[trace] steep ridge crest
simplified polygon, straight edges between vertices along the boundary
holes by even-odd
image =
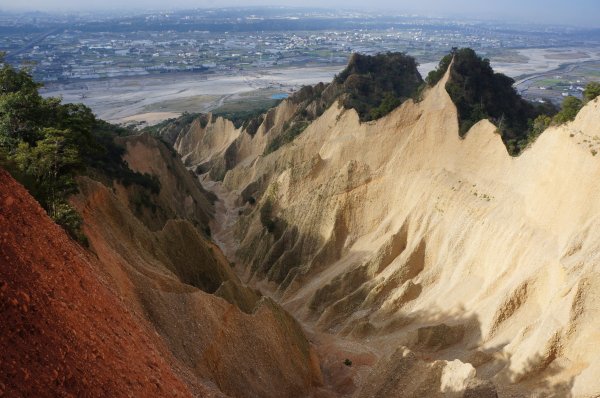
[[[423,353],[431,349],[419,342],[420,329],[443,324],[463,330],[456,341],[442,344],[432,357],[472,363],[479,377],[495,383],[501,396],[522,391],[551,395],[584,397],[600,393],[600,384],[591,377],[600,370],[599,356],[593,347],[598,338],[593,328],[600,322],[595,292],[600,288],[597,275],[599,195],[600,164],[586,145],[585,138],[599,138],[600,101],[591,101],[571,124],[550,128],[518,157],[510,157],[494,125],[484,120],[473,126],[463,139],[459,137],[456,108],[445,89],[448,75],[435,86],[424,93],[422,102],[408,101],[378,121],[361,123],[355,111],[334,104],[292,142],[265,156],[247,157],[226,172],[222,183],[205,182],[228,204],[221,225],[234,225],[230,230],[222,230],[213,222],[214,233],[228,256],[246,268],[238,271],[245,281],[270,289],[288,310],[315,329],[364,341],[381,353],[389,352],[386,347],[402,345]],[[248,137],[246,146],[264,145]]]

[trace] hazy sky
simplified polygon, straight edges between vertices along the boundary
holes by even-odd
[[[530,21],[545,23],[561,23],[571,25],[580,25],[600,27],[600,0],[300,0],[124,0],[28,0],[24,1],[0,0],[0,10],[34,10],[51,11],[103,9],[136,8],[140,9],[157,8],[165,9],[174,8],[187,8],[266,5],[309,6],[331,8],[341,7],[348,8],[366,8],[366,3],[370,9],[387,9],[399,12],[417,13],[425,15],[479,17],[507,20]]]

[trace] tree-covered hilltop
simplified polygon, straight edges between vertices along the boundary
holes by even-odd
[[[332,84],[334,91],[338,92],[343,106],[348,109],[355,109],[360,117],[361,121],[374,120],[386,115],[407,99],[414,97],[423,82],[422,78],[417,68],[418,64],[414,58],[403,53],[393,53],[389,52],[372,56],[359,54],[353,54],[347,66],[340,74],[336,76]]]
[[[488,119],[496,125],[509,152],[513,155],[518,154],[550,125],[563,123],[573,120],[583,105],[582,101],[574,97],[566,97],[560,110],[550,103],[534,104],[521,97],[513,87],[514,80],[500,73],[495,73],[491,67],[488,59],[481,58],[471,48],[453,49],[451,53],[442,58],[437,68],[429,73],[426,80],[430,87],[438,83],[451,65],[450,76],[445,88],[457,107],[461,136],[465,134],[474,124],[483,119]],[[593,99],[600,93],[600,84],[591,83],[584,94],[586,102]]]
[[[0,53],[0,166],[6,169],[25,186],[54,220],[80,241],[85,241],[81,228],[81,218],[68,201],[68,197],[77,192],[75,176],[89,174],[118,181],[125,185],[136,184],[144,186],[155,192],[160,188],[156,179],[149,176],[133,172],[121,158],[125,150],[114,143],[115,136],[130,132],[96,119],[90,109],[81,104],[62,104],[60,98],[43,98],[39,93],[40,84],[34,81],[26,69],[17,70],[3,61]]]
[[[437,83],[451,64],[450,75],[445,88],[457,107],[461,137],[475,124],[483,119],[488,119],[496,124],[504,142],[511,154],[517,154],[527,145],[533,121],[540,115],[551,116],[556,113],[555,107],[549,103],[535,105],[521,97],[513,87],[514,80],[503,74],[494,72],[488,59],[481,58],[470,48],[455,49],[441,60],[437,69],[431,72],[427,77],[428,84],[432,85]]]
[[[283,132],[265,149],[269,153],[290,142],[303,131],[314,120],[338,100],[345,109],[354,109],[362,122],[376,120],[388,114],[406,100],[417,96],[424,82],[417,68],[418,64],[414,58],[404,53],[398,52],[389,52],[373,55],[365,55],[356,53],[352,55],[346,68],[328,84],[320,83],[314,86],[305,86],[288,99],[298,105],[298,110],[286,125]]]
[[[336,101],[340,101],[341,105],[347,109],[354,109],[358,114],[361,121],[371,121],[385,116],[406,100],[416,96],[423,84],[423,80],[417,68],[418,64],[414,58],[404,53],[396,52],[390,52],[373,55],[353,54],[344,70],[334,77],[333,81],[328,84],[319,83],[315,86],[306,86],[289,98],[292,102],[303,105],[300,112],[308,120],[314,119],[321,114]]]

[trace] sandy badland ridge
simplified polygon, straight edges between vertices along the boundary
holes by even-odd
[[[81,192],[71,199],[83,217],[90,248],[86,249],[72,241],[61,228],[54,224],[30,195],[4,171],[0,170],[0,311],[4,320],[1,327],[0,395],[8,397],[105,396],[171,397],[176,396],[218,397],[272,397],[281,396],[300,397],[315,394],[330,396],[323,384],[317,356],[298,323],[272,300],[241,284],[218,247],[205,234],[206,224],[213,211],[211,198],[168,147],[147,136],[125,138],[128,164],[138,169],[151,171],[161,182],[161,194],[151,198],[155,210],[139,205],[140,191],[134,186],[127,188],[115,183],[111,187],[84,176],[77,181]]]
[[[571,124],[550,128],[519,157],[510,157],[490,121],[481,121],[459,139],[456,109],[444,88],[447,76],[418,103],[409,101],[377,122],[360,123],[355,112],[332,106],[291,143],[264,157],[264,149],[295,111],[288,100],[269,113],[253,138],[220,117],[203,128],[198,122],[179,135],[174,145],[188,166],[205,172],[204,185],[221,196],[212,235],[236,266],[242,280],[267,290],[309,329],[366,345],[377,358],[375,369],[354,380],[356,396],[467,396],[463,386],[475,383],[492,395],[493,383],[500,396],[527,396],[588,397],[600,395],[599,314],[600,192],[600,160],[590,152],[600,138],[600,101],[591,101]],[[222,182],[210,182],[216,177],[224,177]]]
[[[83,218],[89,250],[74,243],[46,215],[21,186],[0,170],[0,245],[0,312],[4,314],[0,390],[5,396],[51,396],[62,395],[110,396],[318,397],[592,397],[600,395],[598,341],[599,307],[598,232],[600,162],[593,154],[600,139],[600,101],[590,102],[569,125],[551,128],[517,159],[509,156],[492,123],[482,121],[460,140],[456,110],[441,81],[418,103],[409,101],[379,121],[360,123],[357,114],[334,104],[292,142],[265,156],[265,148],[282,133],[298,106],[287,100],[268,113],[253,136],[223,119],[197,121],[174,137],[174,147],[191,170],[201,174],[201,182],[163,142],[145,135],[121,138],[130,168],[155,175],[162,189],[154,195],[143,188],[79,177],[80,193],[71,199]]]
[[[81,193],[73,200],[85,219],[85,231],[90,240],[91,246],[127,304],[148,319],[173,354],[179,367],[184,369],[184,380],[196,390],[195,395],[204,396],[209,391],[217,396],[274,397],[281,394],[292,397],[307,396],[322,385],[317,357],[297,322],[270,299],[261,297],[260,293],[242,285],[218,247],[203,233],[205,216],[213,213],[212,205],[198,182],[164,144],[147,136],[126,138],[126,160],[133,169],[157,175],[161,183],[160,195],[153,199],[159,209],[153,214],[146,208],[142,214],[134,212],[135,193],[118,186],[113,190],[97,182],[87,179],[80,181]]]

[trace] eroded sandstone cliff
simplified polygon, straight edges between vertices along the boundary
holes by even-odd
[[[122,138],[128,164],[132,169],[156,176],[161,188],[159,193],[134,185],[126,187],[113,181],[110,186],[85,176],[78,179],[79,193],[70,199],[83,218],[89,249],[78,245],[50,220],[29,194],[4,171],[0,171],[0,309],[4,319],[0,332],[3,355],[1,360],[0,395],[9,397],[34,396],[122,396],[277,397],[332,396],[323,381],[317,355],[299,323],[271,299],[242,284],[218,246],[211,241],[208,223],[213,214],[213,199],[186,168],[176,154],[161,142],[148,136]]]
[[[484,120],[472,127],[463,140],[459,137],[456,108],[445,89],[446,78],[425,93],[422,102],[408,101],[384,118],[361,124],[355,111],[333,105],[292,142],[265,156],[264,147],[280,133],[282,123],[295,112],[289,100],[271,112],[253,137],[218,119],[201,129],[181,133],[175,149],[203,175],[204,185],[221,196],[212,235],[238,267],[237,271],[244,281],[267,290],[309,328],[348,341],[364,344],[379,358],[376,367],[355,380],[357,396],[448,396],[449,391],[467,396],[514,396],[594,396],[600,393],[597,326],[600,322],[598,263],[600,239],[598,232],[600,163],[593,153],[599,142],[600,101],[590,102],[572,123],[550,129],[518,157],[510,157],[494,125]],[[214,181],[211,165],[219,165],[219,183]],[[455,387],[444,387],[453,378]]]
[[[79,182],[81,192],[72,201],[84,217],[84,230],[90,242],[90,247],[128,305],[149,321],[164,340],[192,385],[199,379],[230,396],[247,397],[307,396],[321,389],[323,383],[317,358],[300,325],[275,302],[242,284],[217,245],[211,242],[206,217],[213,212],[210,197],[176,156],[161,142],[145,135],[125,139],[123,143],[126,149],[125,159],[133,170],[158,176],[161,188],[159,195],[150,195],[141,209],[136,209],[137,190],[116,185],[112,188],[83,177]]]

